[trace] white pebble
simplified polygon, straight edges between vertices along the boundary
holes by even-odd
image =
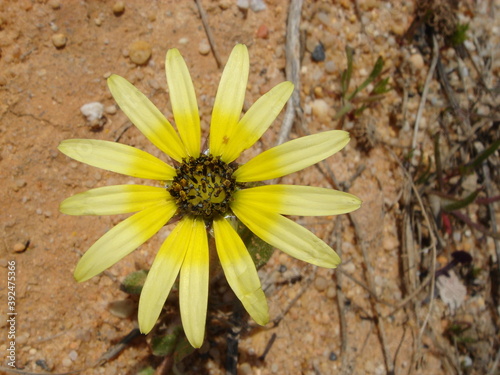
[[[62,364],[63,366],[68,368],[72,366],[72,362],[70,358],[65,358],[62,360]]]
[[[259,12],[264,10],[266,9],[266,5],[263,0],[250,0],[250,6],[251,10],[255,12]]]
[[[87,121],[92,122],[96,120],[101,119],[104,111],[104,107],[101,103],[97,102],[91,102],[84,105],[80,108],[81,113],[86,117]]]
[[[205,55],[209,54],[210,50],[210,46],[207,40],[205,39],[199,43],[198,50],[201,55]]]
[[[326,61],[324,65],[325,71],[330,74],[335,73],[336,71],[336,66],[334,62],[335,61],[330,60],[328,61]]]
[[[106,113],[112,115],[116,114],[117,110],[116,106],[115,105],[112,105],[105,107],[105,109],[104,109]]]
[[[69,353],[68,358],[69,356],[70,360],[75,361],[78,357],[78,353],[74,350],[73,350]]]
[[[312,113],[315,118],[321,122],[323,122],[329,120],[329,115],[328,117],[329,109],[329,105],[322,99],[315,99],[311,104]]]

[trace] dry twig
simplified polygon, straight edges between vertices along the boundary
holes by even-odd
[[[434,34],[433,36],[433,55],[431,63],[426,79],[424,87],[419,105],[416,118],[414,127],[414,131],[411,148],[414,150],[416,148],[418,132],[423,110],[425,106],[427,98],[429,87],[434,74],[439,55],[439,48],[437,40]],[[412,159],[413,160],[415,156],[413,156]]]
[[[283,122],[278,136],[277,145],[281,144],[287,140],[297,115],[302,121],[303,113],[300,103],[300,23],[303,0],[292,0],[289,7],[287,27],[286,50],[286,78],[294,84],[294,90],[286,108]]]
[[[218,53],[218,51],[216,47],[215,40],[211,31],[211,29],[208,22],[208,17],[201,3],[201,0],[195,0],[202,22],[206,34],[213,54],[217,64],[217,66],[219,69],[223,66],[222,61]]]

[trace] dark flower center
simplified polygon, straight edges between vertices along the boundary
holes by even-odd
[[[210,154],[208,155],[202,155],[196,159],[192,157],[183,160],[182,164],[177,169],[177,174],[167,189],[174,198],[179,210],[178,214],[185,215],[201,216],[205,219],[212,219],[218,216],[223,216],[228,213],[232,195],[236,186],[235,178],[232,175],[236,169]]]

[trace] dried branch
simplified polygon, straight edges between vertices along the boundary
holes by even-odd
[[[286,38],[286,78],[294,84],[294,90],[290,100],[287,105],[283,122],[278,136],[277,145],[284,143],[288,138],[290,132],[297,115],[302,121],[303,113],[300,103],[300,23],[303,0],[292,0],[289,7]]]
[[[202,22],[206,34],[213,54],[217,64],[217,66],[219,69],[223,66],[222,61],[218,52],[212,32],[208,22],[208,17],[201,3],[201,0],[195,0]]]

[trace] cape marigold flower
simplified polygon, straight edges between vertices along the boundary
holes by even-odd
[[[175,167],[134,147],[107,141],[75,139],[63,141],[58,147],[61,152],[74,159],[96,167],[130,176],[161,181],[165,186],[122,185],[97,188],[73,196],[61,202],[60,211],[72,215],[107,215],[137,212],[114,227],[93,244],[80,260],[74,272],[76,281],[84,281],[102,272],[148,240],[176,214],[182,218],[158,251],[140,296],[138,318],[141,331],[147,334],[155,325],[172,286],[179,274],[179,294],[181,318],[187,338],[194,347],[201,347],[204,337],[209,281],[209,250],[207,228],[213,229],[217,253],[229,284],[253,319],[262,326],[269,321],[268,307],[255,266],[242,240],[228,220],[233,214],[256,235],[268,243],[292,256],[315,265],[334,268],[341,262],[338,255],[324,242],[309,231],[282,215],[333,215],[354,211],[362,202],[353,195],[325,188],[287,185],[266,185],[246,188],[246,183],[273,179],[301,170],[330,156],[343,148],[350,140],[347,132],[334,130],[299,138],[267,150],[243,165],[234,163],[241,153],[257,141],[278,115],[294,89],[291,82],[283,82],[261,97],[240,119],[249,71],[249,60],[246,46],[239,44],[233,49],[222,75],[215,101],[210,126],[209,149],[201,153],[200,120],[194,88],[185,62],[177,49],[169,50],[166,57],[166,74],[177,131],[150,101],[128,81],[116,74],[108,78],[108,86],[115,100],[128,117],[151,142],[177,163]]]

